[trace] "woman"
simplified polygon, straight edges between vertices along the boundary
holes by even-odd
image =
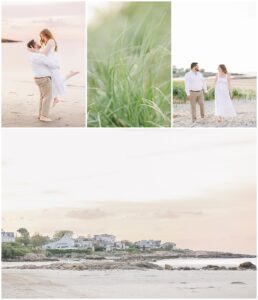
[[[223,121],[224,118],[237,116],[236,115],[236,113],[232,103],[230,91],[231,90],[231,86],[230,75],[229,75],[226,67],[223,63],[218,66],[218,74],[216,75],[215,84],[215,116],[218,116],[218,120],[219,122]]]
[[[65,80],[66,80],[78,74],[80,72],[75,72],[71,71],[68,75],[63,78],[60,72],[60,69],[51,69],[50,72],[51,72],[52,84],[52,88],[53,106],[55,106],[59,101],[60,103],[60,99],[59,97],[63,95],[65,86],[64,84]],[[56,54],[58,47],[57,48],[57,43],[54,37],[51,32],[47,29],[43,29],[40,33],[40,42],[42,47],[39,51],[39,52],[45,55],[57,62],[58,62],[57,56]],[[31,51],[36,51],[38,50],[32,49],[28,49]]]

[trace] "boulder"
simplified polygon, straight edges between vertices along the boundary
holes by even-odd
[[[142,269],[152,269],[163,270],[163,268],[155,264],[147,262],[137,262],[139,263],[134,264],[138,267]]]
[[[256,270],[256,265],[252,264],[254,263],[248,262],[243,262],[245,263],[241,263],[239,266],[239,269],[246,270]]]
[[[237,282],[231,282],[231,284],[236,284],[245,285],[247,283],[241,282],[235,281]]]
[[[236,267],[229,267],[228,270],[234,271],[239,269]]]
[[[182,271],[182,270],[185,271],[194,270],[198,270],[196,268],[190,267],[184,266],[186,267],[178,267],[177,270]]]
[[[202,268],[204,270],[226,270],[226,267],[222,266],[212,265],[208,265]]]
[[[165,264],[165,270],[173,270],[173,267],[171,265]]]

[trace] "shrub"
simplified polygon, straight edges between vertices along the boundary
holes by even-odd
[[[15,258],[19,256],[23,256],[28,253],[30,252],[29,248],[18,245],[20,244],[14,243],[2,243],[2,259],[11,259]]]
[[[173,84],[173,99],[175,102],[179,100],[180,101],[187,101],[187,96],[185,92],[185,88],[184,81],[174,81]],[[253,90],[246,90],[235,88],[233,88],[232,93],[233,100],[234,99],[247,99],[251,100],[256,99],[256,92]],[[215,89],[211,87],[205,95],[205,100],[207,101],[216,99],[215,98]]]
[[[48,249],[46,250],[46,254],[47,256],[56,255],[60,255],[76,253],[81,254],[91,254],[92,252],[92,250],[90,249]]]

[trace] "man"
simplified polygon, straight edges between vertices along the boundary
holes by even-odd
[[[47,56],[37,52],[30,52],[30,57],[29,57],[32,67],[34,75],[34,79],[39,88],[40,92],[39,120],[44,122],[48,122],[53,121],[49,117],[49,112],[52,99],[52,87],[51,74],[50,69],[55,69],[59,67],[55,62],[50,60]],[[27,45],[28,48],[39,49],[40,45],[33,40],[31,40]]]
[[[187,97],[190,101],[191,106],[192,120],[194,124],[196,121],[196,103],[198,103],[200,107],[200,113],[202,118],[204,118],[205,113],[204,108],[204,92],[207,92],[207,87],[202,74],[199,71],[199,67],[197,62],[193,62],[191,65],[191,71],[188,72],[185,76],[185,89],[187,96]]]

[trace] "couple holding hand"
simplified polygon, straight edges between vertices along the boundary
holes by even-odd
[[[218,118],[218,122],[222,122],[224,118],[232,117],[236,117],[236,113],[232,103],[231,96],[231,85],[230,76],[225,65],[223,64],[218,66],[218,72],[215,78],[215,114]],[[187,96],[190,101],[191,106],[192,120],[194,124],[196,121],[196,104],[198,103],[200,107],[200,113],[202,118],[206,117],[205,116],[204,97],[204,93],[207,93],[207,86],[202,74],[199,70],[198,62],[193,62],[191,65],[191,69],[185,76],[185,89]]]

